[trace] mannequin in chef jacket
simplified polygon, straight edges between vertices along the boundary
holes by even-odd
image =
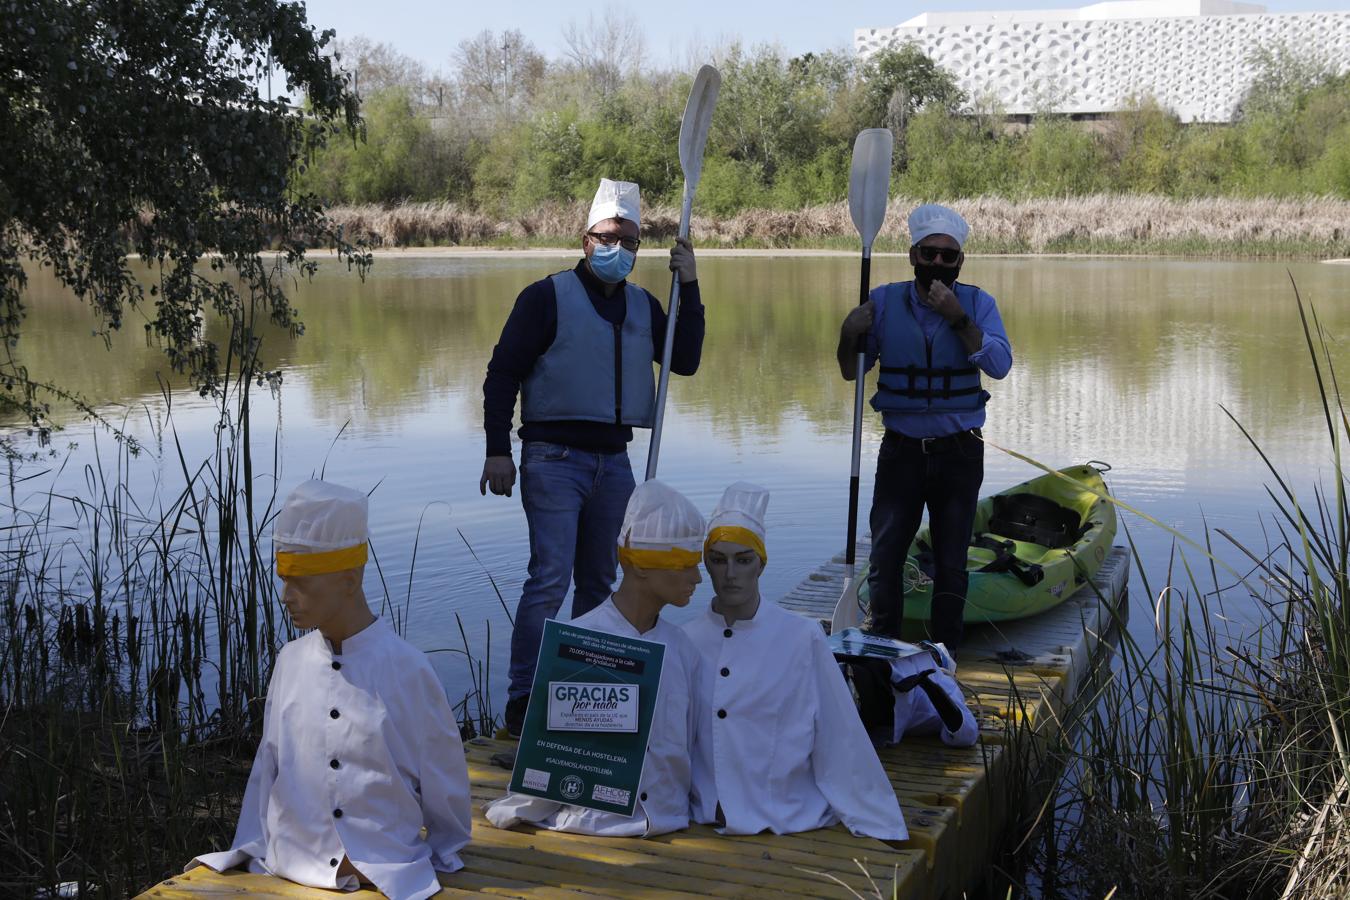
[[[196,857],[187,868],[202,864],[218,871],[236,867],[278,876],[310,887],[349,890],[368,882],[394,900],[427,898],[440,890],[436,872],[453,872],[463,867],[457,852],[470,841],[471,811],[467,768],[455,718],[442,687],[426,657],[370,612],[361,585],[368,549],[366,495],[316,479],[300,485],[287,498],[275,521],[276,572],[284,584],[282,600],[297,629],[314,629],[283,647],[277,658],[267,692],[262,739],[248,781],[232,848]]]
[[[655,478],[638,485],[629,499],[619,536],[618,559],[624,576],[614,594],[595,609],[571,621],[575,625],[617,635],[665,643],[659,690],[634,813],[631,817],[610,811],[597,810],[512,792],[486,806],[485,815],[490,824],[503,829],[527,822],[550,830],[605,836],[653,836],[689,827],[692,758],[702,737],[698,730],[704,721],[697,686],[703,679],[701,657],[682,630],[659,617],[665,606],[685,607],[701,579],[698,566],[704,529],[703,518],[691,501]]]
[[[704,702],[711,741],[700,745],[694,773],[694,817],[700,823],[715,823],[728,834],[792,833],[844,823],[853,833],[888,840],[905,840],[907,832],[899,803],[858,715],[853,699],[818,622],[786,611],[759,596],[759,579],[767,560],[764,519],[769,497],[766,489],[742,482],[727,488],[712,517],[704,545],[704,563],[716,594],[709,608],[684,626],[705,661]]]

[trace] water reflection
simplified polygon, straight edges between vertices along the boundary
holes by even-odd
[[[1260,544],[1254,509],[1266,509],[1260,461],[1222,409],[1239,418],[1274,457],[1309,479],[1330,465],[1324,422],[1289,282],[1291,272],[1332,336],[1346,333],[1345,270],[1332,266],[1124,259],[976,259],[969,260],[964,275],[998,297],[1017,359],[1009,379],[992,386],[989,439],[1056,466],[1096,458],[1115,465],[1110,484],[1123,498],[1198,536],[1202,517]],[[456,611],[481,645],[491,619],[495,682],[504,674],[506,619],[482,567],[514,606],[528,553],[519,501],[477,495],[482,458],[481,385],[486,363],[514,297],[526,283],[572,264],[571,253],[551,258],[381,258],[365,283],[334,264],[295,292],[307,333],[297,341],[278,331],[265,336],[265,351],[288,370],[280,398],[260,397],[255,423],[275,422],[283,489],[317,471],[374,492],[371,518],[382,575],[372,571],[371,593],[411,602],[411,638],[428,649],[458,644]],[[849,257],[707,258],[699,262],[709,327],[702,368],[694,379],[674,379],[661,475],[710,510],[726,483],[748,477],[773,489],[768,522],[773,553],[763,584],[770,593],[782,593],[843,544],[852,394],[833,361],[839,321],[856,299],[857,263]],[[157,376],[165,364],[133,316],[105,353],[84,307],[42,277],[34,277],[21,357],[36,378],[54,380],[102,404],[129,408],[129,429],[148,436],[164,413]],[[173,413],[188,455],[205,452],[214,418],[208,406],[180,393]],[[1022,462],[995,452],[988,455],[986,485],[994,490],[1036,474]],[[1142,526],[1133,532],[1160,583],[1171,538]],[[635,278],[661,295],[669,283],[659,255],[642,258]],[[174,467],[143,458],[132,465],[137,479],[174,484]],[[876,281],[905,277],[904,260],[880,256],[874,263]],[[462,664],[445,654],[435,658],[447,682],[463,684]],[[880,424],[868,415],[865,471],[873,466]],[[635,469],[645,461],[645,438],[632,445]],[[85,438],[76,462],[93,453]],[[421,542],[413,572],[411,546]],[[271,433],[262,437],[270,461]]]

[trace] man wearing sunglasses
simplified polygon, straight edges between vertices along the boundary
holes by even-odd
[[[977,287],[958,282],[969,226],[959,214],[946,207],[928,203],[915,209],[908,219],[914,280],[880,286],[843,321],[837,355],[843,378],[855,379],[860,340],[868,370],[880,359],[878,388],[871,405],[882,414],[885,432],[879,452],[870,521],[872,540],[869,577],[870,611],[864,630],[899,638],[903,607],[903,568],[927,506],[935,566],[930,637],[951,647],[961,640],[968,579],[965,564],[983,472],[982,428],[989,394],[982,387],[981,374],[1001,380],[1012,367],[1012,351],[993,296]]]
[[[587,613],[609,598],[616,576],[618,535],[635,482],[626,449],[636,427],[651,428],[655,420],[655,378],[652,364],[662,358],[668,317],[656,296],[627,281],[640,247],[640,201],[638,184],[601,179],[581,240],[584,256],[574,267],[529,285],[517,298],[492,355],[484,385],[484,423],[487,447],[479,492],[510,496],[516,480],[510,435],[517,393],[521,393],[521,499],[529,528],[530,562],[514,620],[505,722],[511,736],[518,736],[528,701],[545,619],[556,617],[572,584],[572,618]],[[670,253],[669,268],[679,276],[681,297],[670,368],[676,375],[694,375],[700,362],[705,322],[691,243],[679,238]]]

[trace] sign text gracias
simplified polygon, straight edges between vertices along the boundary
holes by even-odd
[[[634,684],[567,682],[550,682],[547,726],[548,730],[637,733],[639,724],[639,686]]]

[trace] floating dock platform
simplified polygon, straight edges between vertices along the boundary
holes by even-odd
[[[1026,621],[968,627],[966,643],[957,650],[958,677],[982,730],[977,746],[951,749],[934,738],[911,738],[879,754],[904,811],[911,838],[895,844],[854,836],[841,826],[793,835],[721,836],[704,825],[651,839],[586,837],[524,828],[502,831],[488,825],[480,813],[484,803],[504,793],[510,773],[491,765],[489,757],[511,745],[479,737],[466,744],[475,818],[471,842],[461,854],[467,868],[442,878],[441,898],[483,894],[522,898],[601,897],[627,898],[760,897],[768,895],[953,900],[978,887],[989,871],[988,863],[1031,796],[1025,761],[1058,732],[1064,713],[1076,700],[1106,639],[1125,616],[1129,555],[1119,546],[1108,555],[1095,579],[1054,609]],[[369,890],[343,894],[309,889],[275,878],[238,872],[218,874],[201,867],[153,886],[141,897],[182,899],[223,896],[286,898],[328,896],[367,900],[382,896]],[[843,558],[836,558],[808,576],[779,604],[803,615],[828,621],[843,587]]]

